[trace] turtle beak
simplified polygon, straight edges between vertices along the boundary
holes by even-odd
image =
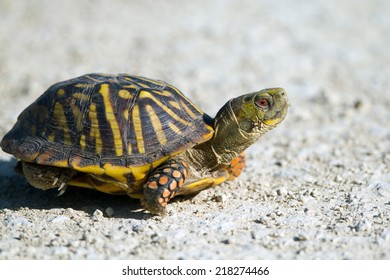
[[[270,109],[273,110],[273,114],[271,118],[263,120],[263,123],[268,126],[275,126],[281,122],[285,117],[287,115],[288,107],[290,107],[290,103],[284,90],[280,89],[281,90],[272,96],[274,100],[274,104],[279,104],[275,108]]]

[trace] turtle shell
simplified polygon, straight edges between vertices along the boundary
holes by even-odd
[[[176,88],[162,81],[127,75],[88,74],[77,78],[55,84],[21,113],[14,127],[4,137],[1,143],[2,149],[21,160],[45,165],[75,169],[86,173],[107,174],[108,170],[116,169],[120,173],[122,167],[146,166],[142,169],[143,173],[171,157],[197,144],[208,140],[215,130],[204,120],[210,119]]]

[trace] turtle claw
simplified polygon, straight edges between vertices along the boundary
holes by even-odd
[[[57,176],[54,180],[53,185],[52,183],[53,188],[57,183],[59,179]]]
[[[58,189],[59,192],[57,196],[60,196],[64,194],[68,186],[67,186],[65,182],[62,182],[59,188]],[[58,179],[57,177],[56,179]]]

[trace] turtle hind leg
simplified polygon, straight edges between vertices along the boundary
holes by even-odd
[[[19,172],[21,171],[26,178],[29,184],[37,188],[45,190],[55,188],[59,188],[60,194],[58,195],[62,195],[66,189],[68,183],[71,179],[77,172],[73,170],[64,168],[49,166],[41,165],[22,161],[21,166],[21,170],[19,164]]]
[[[144,208],[154,214],[164,214],[166,206],[169,200],[173,198],[180,189],[181,186],[183,185],[188,174],[188,168],[187,164],[183,161],[175,159],[171,159],[161,166],[156,169],[149,177],[148,181],[144,185],[144,196],[141,201]]]

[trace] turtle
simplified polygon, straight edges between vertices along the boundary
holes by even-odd
[[[114,74],[93,73],[53,84],[34,102],[21,113],[12,129],[4,136],[0,144],[3,151],[17,158],[20,171],[26,178],[29,184],[43,190],[58,188],[61,195],[70,186],[93,189],[110,194],[126,195],[140,200],[143,208],[153,214],[164,214],[168,203],[174,196],[195,194],[207,188],[216,186],[228,180],[233,180],[239,176],[246,163],[245,150],[267,132],[279,124],[286,116],[289,104],[285,90],[281,88],[269,88],[239,96],[228,101],[213,118],[194,105],[179,89],[163,81],[125,74]]]

